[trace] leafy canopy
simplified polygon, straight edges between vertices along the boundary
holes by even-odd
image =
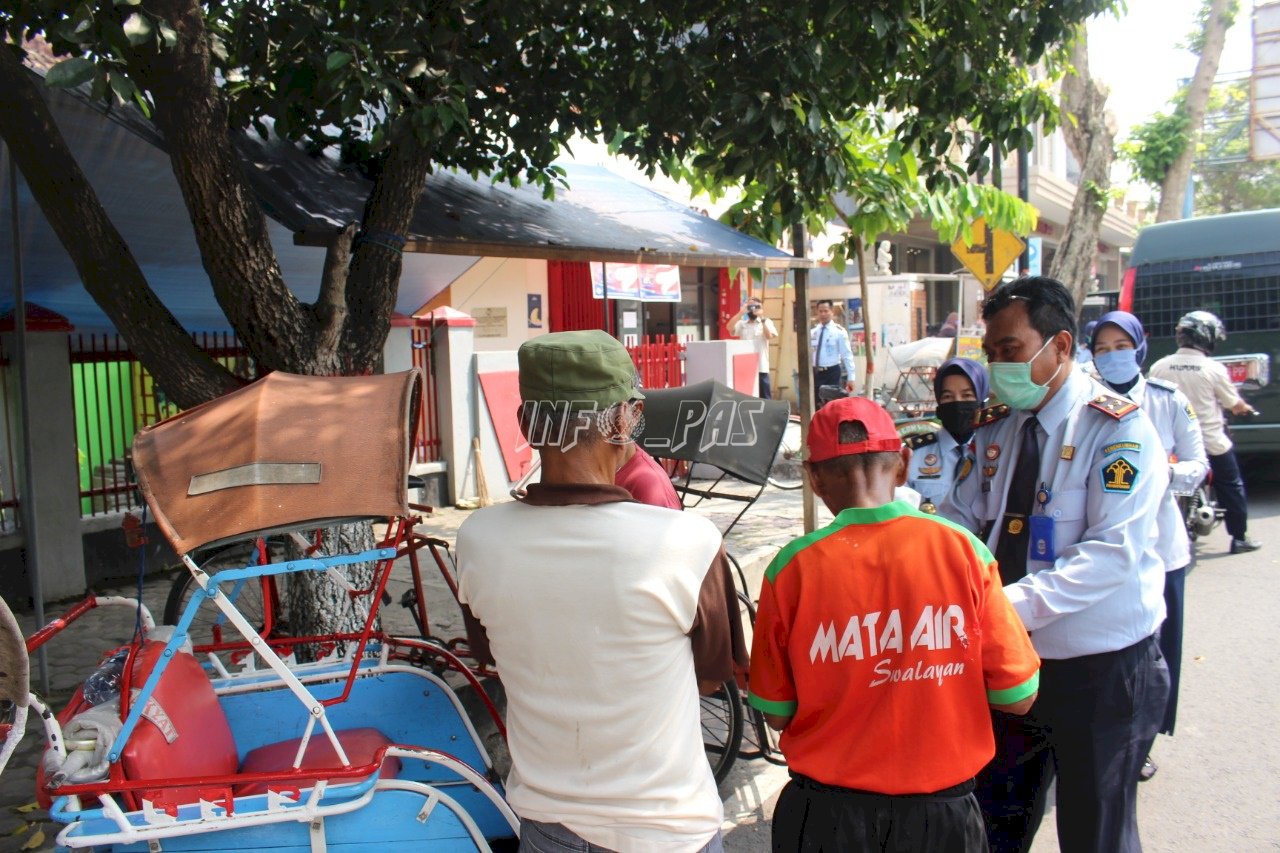
[[[1112,0],[1075,0],[1030,4],[1022,0],[873,0],[853,6],[840,0],[780,3],[526,0],[271,0],[211,0],[201,4],[214,64],[233,126],[274,132],[315,149],[336,149],[374,175],[391,145],[414,144],[439,167],[540,184],[549,193],[563,176],[552,163],[574,134],[605,140],[646,167],[697,179],[705,187],[744,186],[758,213],[776,224],[829,210],[831,195],[865,185],[857,208],[873,223],[878,208],[901,209],[900,197],[944,188],[1030,138],[1030,127],[1055,113],[1051,91],[1030,83],[1026,70],[1079,21],[1112,5]],[[17,42],[41,34],[65,60],[49,76],[54,85],[92,84],[98,96],[147,108],[148,96],[130,70],[151,51],[172,45],[175,31],[149,0],[10,0],[0,12],[0,26]],[[958,214],[981,203],[966,190],[952,202]]]

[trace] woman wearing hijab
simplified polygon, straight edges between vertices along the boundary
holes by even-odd
[[[914,450],[909,467],[907,485],[921,495],[920,509],[933,513],[954,483],[966,477],[975,465],[971,441],[978,412],[982,409],[989,394],[989,382],[985,367],[977,361],[963,358],[954,358],[945,362],[935,374],[934,389],[937,402],[936,416],[943,426],[936,432],[908,437],[904,442]]]
[[[1174,495],[1174,491],[1191,491],[1207,476],[1208,464],[1201,433],[1190,402],[1172,383],[1142,377],[1140,370],[1148,348],[1142,323],[1133,315],[1119,310],[1102,315],[1092,336],[1093,367],[1105,385],[1135,402],[1146,412],[1157,429],[1170,464],[1171,484],[1159,511],[1155,547],[1166,566],[1164,595],[1167,609],[1166,619],[1160,630],[1159,644],[1170,671],[1171,687],[1161,732],[1172,736],[1175,725],[1181,655],[1185,574],[1192,560],[1190,541]],[[1151,778],[1157,769],[1148,757],[1141,774],[1142,781]]]

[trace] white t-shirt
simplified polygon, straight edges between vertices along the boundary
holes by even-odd
[[[764,334],[766,329],[771,336],[777,336],[776,327],[769,318],[761,316],[754,322],[750,322],[745,315],[735,325],[733,335],[742,340],[751,341],[758,357],[758,372],[767,374],[770,370],[768,340]]]
[[[704,751],[698,694],[690,638],[704,578],[718,554],[721,538],[711,521],[696,515],[627,502],[596,505],[534,506],[515,501],[479,511],[462,524],[457,539],[459,598],[484,625],[508,697],[507,726],[512,768],[507,784],[508,802],[521,818],[562,824],[591,843],[619,851],[698,851],[715,837],[723,819],[722,804]]]
[[[1174,383],[1189,400],[1198,419],[1207,455],[1214,456],[1223,454],[1231,449],[1232,443],[1226,434],[1223,409],[1229,409],[1241,402],[1241,398],[1230,378],[1225,366],[1195,348],[1181,347],[1174,353],[1159,360],[1150,368],[1149,377]]]

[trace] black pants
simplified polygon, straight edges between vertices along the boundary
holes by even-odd
[[[1226,453],[1218,455],[1210,455],[1208,459],[1213,477],[1213,487],[1217,501],[1225,511],[1225,526],[1232,539],[1242,539],[1246,536],[1248,520],[1245,486],[1234,451],[1229,449]]]
[[[1160,732],[1172,736],[1175,728],[1182,654],[1185,580],[1189,566],[1166,572],[1164,592],[1167,613],[1166,618],[1159,631],[1159,646],[1168,668],[1170,677],[1170,688]]]
[[[761,372],[758,374],[759,388],[759,397],[766,400],[771,399],[771,389],[770,374],[767,372]]]
[[[824,386],[842,386],[842,368],[839,364],[831,367],[815,367],[813,371],[814,381],[813,393],[817,404],[816,408],[821,408],[821,402],[818,396],[819,389]]]
[[[772,849],[777,853],[858,853],[863,850],[897,853],[986,853],[986,844],[981,813],[972,791],[972,781],[934,794],[892,796],[825,785],[793,772],[792,779],[779,795],[772,822]]]
[[[1164,716],[1169,687],[1168,671],[1154,636],[1122,650],[1062,660],[1042,660],[1040,693],[1029,717],[1021,718],[993,712],[997,755],[978,777],[976,793],[983,810],[991,852],[1028,851],[1043,816],[1048,785],[1057,775],[1057,825],[1060,850],[1064,853],[1134,853],[1141,850],[1136,812],[1138,774]]]

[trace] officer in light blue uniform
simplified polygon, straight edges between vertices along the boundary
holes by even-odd
[[[995,759],[976,780],[992,851],[1028,850],[1043,813],[1046,789],[1057,772],[1057,829],[1062,850],[1134,853],[1141,850],[1136,817],[1136,789],[1140,769],[1158,730],[1168,694],[1168,673],[1154,636],[1164,617],[1164,566],[1155,548],[1155,521],[1169,481],[1169,461],[1153,424],[1135,403],[1108,391],[1074,366],[1075,307],[1063,284],[1045,277],[1025,277],[999,287],[984,303],[985,337],[992,391],[1010,409],[985,412],[974,438],[978,471],[956,484],[939,511],[983,537],[997,557],[1006,592],[1042,659],[1039,698],[1026,719],[993,714],[997,742]]]
[[[972,440],[978,416],[989,394],[989,385],[985,368],[980,362],[963,358],[953,358],[943,363],[936,372],[934,379],[937,418],[942,424],[941,428],[931,432],[906,437],[903,442],[913,450],[906,484],[921,495],[920,510],[934,513],[956,481],[970,475],[975,464]]]
[[[1171,689],[1160,732],[1173,735],[1175,725],[1181,656],[1185,577],[1192,561],[1191,545],[1175,492],[1190,493],[1204,480],[1209,468],[1202,435],[1191,403],[1174,384],[1158,379],[1146,379],[1140,372],[1147,350],[1145,331],[1139,319],[1128,312],[1116,311],[1101,316],[1093,337],[1094,369],[1107,387],[1137,403],[1152,421],[1160,437],[1161,447],[1169,459],[1171,483],[1157,517],[1157,550],[1166,568],[1164,592],[1167,614],[1158,640],[1170,671]],[[1154,775],[1157,766],[1148,758],[1139,776],[1144,781]]]

